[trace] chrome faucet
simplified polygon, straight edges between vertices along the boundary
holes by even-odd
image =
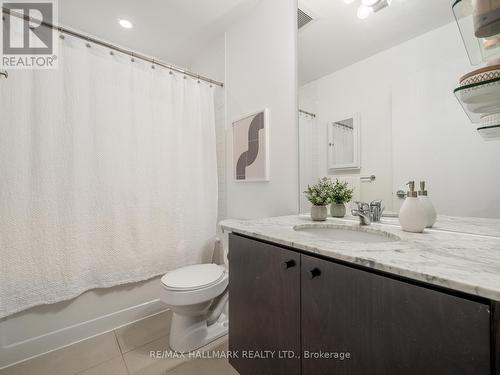
[[[360,220],[360,225],[370,225],[371,223],[371,209],[369,204],[367,203],[356,201],[357,202],[353,202],[357,205],[357,209],[353,209],[351,212],[353,216],[358,216]]]
[[[383,211],[386,208],[382,207],[382,200],[375,200],[370,203],[370,207],[372,222],[380,222],[382,215]]]
[[[369,225],[373,222],[380,222],[381,217],[384,210],[382,206],[382,200],[373,200],[370,204],[358,201],[354,202],[357,206],[357,209],[353,209],[351,212],[353,216],[358,216],[360,220],[360,225]]]

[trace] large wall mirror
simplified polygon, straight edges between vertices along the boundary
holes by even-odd
[[[500,124],[500,98],[498,89],[491,97],[498,110],[481,113],[480,105],[472,104],[465,110],[477,112],[467,114],[460,102],[479,93],[474,85],[487,77],[480,74],[468,74],[486,66],[499,64],[500,60],[485,61],[474,67],[464,44],[454,17],[451,0],[378,0],[376,9],[366,11],[361,0],[299,0],[299,28],[298,32],[299,82],[300,193],[323,176],[346,181],[354,190],[354,199],[366,202],[382,200],[387,214],[395,215],[404,201],[407,181],[426,181],[429,194],[440,215],[500,218],[500,140],[494,136]],[[303,213],[309,212],[310,205],[301,193],[300,208]],[[486,41],[500,46],[498,35]],[[480,128],[492,129],[492,137]],[[500,68],[487,74],[500,75]]]

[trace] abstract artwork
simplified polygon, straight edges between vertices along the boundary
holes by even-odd
[[[268,111],[266,109],[237,120],[232,123],[233,131],[233,164],[235,180],[240,182],[259,181],[269,181],[269,161],[268,138]]]

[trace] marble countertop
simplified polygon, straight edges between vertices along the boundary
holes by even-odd
[[[341,219],[329,218],[326,222],[315,224],[306,216],[293,215],[280,217],[250,220],[224,220],[220,224],[224,232],[233,232],[295,248],[308,252],[374,269],[477,296],[500,301],[500,238],[490,234],[495,232],[485,230],[485,234],[458,233],[462,227],[466,228],[466,218],[461,218],[458,225],[451,225],[454,220],[444,220],[442,225],[435,230],[428,230],[421,234],[408,233],[403,231],[391,221],[383,223],[374,223],[370,226],[362,227],[351,218]],[[301,231],[294,230],[294,227],[313,224],[362,231],[379,232],[388,238],[388,242],[372,243],[338,241],[319,237]],[[471,219],[471,229],[478,224],[476,219]],[[442,229],[446,224],[450,232]],[[400,241],[389,241],[398,237]]]

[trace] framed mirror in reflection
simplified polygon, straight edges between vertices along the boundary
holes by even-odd
[[[360,151],[360,115],[358,114],[352,117],[338,121],[335,121],[328,124],[328,166],[329,170],[337,171],[356,170],[361,168]]]

